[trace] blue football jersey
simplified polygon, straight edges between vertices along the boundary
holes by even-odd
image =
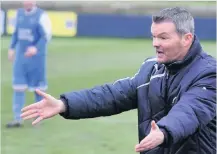
[[[48,42],[51,38],[51,23],[47,14],[42,9],[35,7],[31,12],[27,12],[22,8],[17,10],[17,12],[15,30],[12,36],[11,47],[10,45],[11,48],[16,50],[16,55],[19,56],[19,55],[22,57],[26,51],[28,46],[35,46],[38,50],[38,55],[42,53],[42,55],[46,53],[47,44]]]

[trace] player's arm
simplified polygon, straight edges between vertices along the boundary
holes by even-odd
[[[187,92],[183,93],[176,105],[171,109],[167,116],[166,116],[159,121],[158,124],[159,127],[165,129],[165,130],[168,134],[167,139],[167,144],[174,144],[192,135],[200,128],[207,125],[216,115],[216,72],[215,67],[211,68],[208,68],[191,87]]]
[[[72,119],[89,118],[103,116],[108,116],[120,113],[131,109],[136,108],[137,104],[136,103],[136,88],[132,80],[127,78],[123,80],[119,81],[114,84],[106,84],[102,86],[98,86],[91,89],[84,90],[77,92],[72,92],[61,95],[61,99],[64,103],[67,109],[67,111],[60,115],[67,119]]]
[[[91,89],[86,89],[81,91],[62,94],[60,98],[65,105],[66,111],[61,114],[64,118],[69,119],[94,118],[92,117],[108,116],[118,114],[122,112],[137,108],[137,88],[139,85],[139,81],[144,79],[144,83],[148,78],[149,74],[153,68],[153,65],[143,63],[143,64],[139,72],[132,78],[128,78],[122,79],[117,81],[112,84],[107,84],[100,86],[95,87]]]
[[[14,60],[15,50],[16,45],[18,41],[18,24],[17,23],[19,15],[19,10],[17,10],[16,18],[15,19],[14,32],[12,34],[11,41],[8,52],[8,57],[9,61],[13,62],[12,61]]]
[[[10,50],[13,50],[14,52],[17,42],[18,38],[17,40],[17,32],[16,27],[12,35],[11,39]]]
[[[47,43],[51,40],[52,34],[52,27],[50,19],[47,13],[43,13],[40,18],[39,23],[38,31],[40,35],[40,39],[37,42],[35,46],[37,49],[38,50]]]
[[[10,46],[10,51],[14,51],[18,40],[18,24],[17,23],[19,15],[19,10],[18,10],[16,15],[14,28],[14,32],[12,34]]]

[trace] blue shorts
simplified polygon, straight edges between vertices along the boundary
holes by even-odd
[[[46,69],[45,62],[44,58],[30,58],[26,59],[20,60],[15,60],[13,70],[13,89],[16,90],[26,90],[27,88],[31,91],[33,91],[36,89],[46,90],[47,88]]]

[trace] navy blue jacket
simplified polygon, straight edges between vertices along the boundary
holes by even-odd
[[[182,61],[178,61],[168,64],[161,64],[157,63],[155,58],[145,60],[137,74],[133,77],[119,80],[112,84],[107,84],[89,89],[82,90],[77,92],[72,92],[63,94],[59,97],[66,104],[66,111],[60,115],[67,119],[73,119],[90,118],[102,116],[109,116],[133,109],[138,108],[138,120],[139,142],[149,134],[152,120],[155,120],[165,136],[165,140],[163,144],[151,150],[141,153],[144,154],[216,154],[216,67],[216,60],[212,57],[208,55],[203,51],[198,39],[196,37],[188,53]]]

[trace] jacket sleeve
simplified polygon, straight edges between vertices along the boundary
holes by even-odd
[[[107,84],[100,86],[95,87],[91,89],[82,90],[82,91],[66,93],[61,95],[60,98],[64,103],[66,107],[66,112],[65,112],[61,114],[60,115],[67,119],[73,119],[90,118],[104,116],[108,116],[121,113],[122,112],[137,108],[137,93],[138,79],[142,76],[146,76],[147,73],[144,72],[150,72],[144,62],[143,65],[135,76],[131,78],[127,78],[123,79],[117,81],[112,84]]]
[[[168,143],[166,144],[174,144],[181,140],[185,139],[196,132],[199,127],[205,126],[215,117],[216,113],[216,72],[214,69],[211,73],[210,68],[206,71],[202,73],[204,74],[199,76],[201,77],[182,95],[176,105],[175,104],[169,112],[168,115],[163,118],[157,123],[159,127],[165,129],[169,136]]]
[[[101,86],[97,86],[91,89],[88,89],[77,92],[72,92],[64,94],[61,95],[60,99],[65,103],[67,110],[64,114],[61,114],[64,118],[69,119],[91,118],[95,117],[104,116],[108,116],[120,113],[131,109],[136,108],[137,104],[136,103],[136,89],[134,81],[128,78],[115,82],[114,84],[106,84]]]

